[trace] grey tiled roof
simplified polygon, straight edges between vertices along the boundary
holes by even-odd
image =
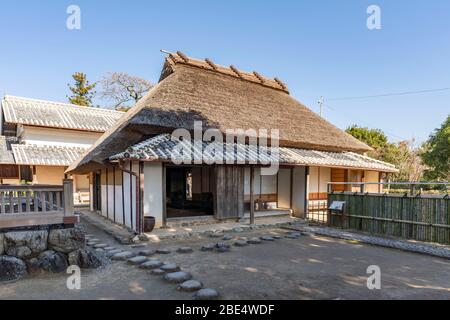
[[[0,136],[0,164],[15,164],[13,154],[9,147],[8,146],[8,142],[6,137],[4,136]]]
[[[162,134],[146,140],[127,149],[126,151],[110,157],[110,160],[114,160],[128,158],[135,159],[169,161],[194,160],[194,154],[203,155],[203,162],[213,162],[215,154],[206,152],[214,145],[216,150],[222,150],[218,157],[225,163],[231,162],[241,164],[245,163],[249,164],[267,164],[271,162],[288,165],[299,165],[349,168],[380,171],[385,172],[397,172],[396,167],[388,163],[373,159],[367,156],[351,152],[330,152],[291,148],[282,147],[278,148],[278,154],[270,154],[270,148],[258,147],[249,147],[248,145],[207,142],[196,143],[189,141],[172,140],[170,134]],[[180,144],[192,150],[191,155],[185,156],[180,152],[177,152],[180,148]],[[234,150],[228,153],[227,150]]]
[[[39,165],[62,166],[67,166],[83,155],[87,148],[59,146],[31,145],[33,144],[12,144],[12,151],[17,165]]]
[[[104,132],[112,126],[124,113],[118,111],[87,107],[82,107],[70,104],[25,98],[6,95],[2,102],[4,117],[4,122],[11,123],[39,126],[60,128],[99,132]]]

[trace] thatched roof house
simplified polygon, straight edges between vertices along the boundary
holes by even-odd
[[[372,149],[331,124],[290,96],[286,85],[279,80],[265,78],[255,72],[249,73],[238,70],[232,66],[228,68],[216,65],[208,59],[203,61],[187,57],[181,53],[169,54],[165,62],[159,83],[131,110],[105,133],[84,157],[70,166],[69,171],[86,172],[90,169],[98,167],[111,156],[118,153],[152,135],[171,132],[175,128],[191,129],[195,120],[204,122],[204,128],[217,128],[224,132],[229,128],[240,128],[245,129],[257,128],[280,129],[280,146],[338,152],[347,151],[362,153]]]
[[[207,59],[203,61],[187,57],[180,52],[167,54],[159,83],[126,114],[96,141],[94,145],[77,161],[68,168],[67,173],[91,173],[91,208],[117,223],[125,225],[140,233],[144,230],[144,217],[153,216],[158,227],[180,218],[208,217],[220,220],[242,218],[248,212],[274,210],[278,213],[306,217],[309,199],[323,199],[329,182],[363,181],[378,182],[381,178],[380,172],[393,172],[397,170],[392,165],[372,159],[363,154],[372,149],[331,124],[290,96],[287,86],[281,80],[265,78],[256,72],[250,73],[231,67],[219,66]],[[214,128],[225,134],[227,130],[242,129],[245,136],[246,130],[279,129],[279,153],[267,155],[265,145],[251,146],[237,139],[228,141],[209,141],[173,140],[170,134],[176,129],[182,128],[192,132],[197,121],[202,121],[203,130]],[[192,154],[177,158],[175,150],[184,144]],[[276,167],[275,173],[266,174],[267,160]],[[206,151],[213,143],[218,151],[208,155]],[[218,154],[224,162],[211,162]],[[180,165],[179,159],[190,160]],[[200,159],[192,159],[200,154]]]

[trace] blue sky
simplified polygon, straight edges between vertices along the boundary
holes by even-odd
[[[347,0],[291,1],[238,0],[144,1],[55,1],[18,1],[0,2],[0,93],[60,101],[66,101],[71,74],[76,71],[86,72],[91,81],[99,80],[106,72],[122,71],[157,82],[163,61],[162,48],[173,51],[180,50],[191,56],[201,58],[208,57],[217,63],[228,65],[233,64],[244,70],[255,70],[266,76],[277,76],[287,83],[292,95],[315,111],[318,111],[318,97],[325,96],[325,118],[343,129],[354,123],[384,130],[392,140],[415,138],[422,142],[450,114],[450,90],[433,93],[357,100],[330,100],[336,98],[450,87],[450,0],[412,1]],[[81,7],[81,30],[67,30],[66,25],[66,9],[71,3]],[[377,4],[381,9],[382,30],[370,30],[366,28],[367,6]]]

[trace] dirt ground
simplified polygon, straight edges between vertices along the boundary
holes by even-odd
[[[221,241],[232,244],[232,241],[223,241],[206,237],[199,237],[181,240],[164,240],[159,243],[149,243],[147,247],[156,248],[161,247],[174,249],[170,255],[154,255],[165,262],[174,262],[180,265],[182,269],[191,273],[194,279],[202,281],[205,287],[214,288],[219,291],[223,299],[419,299],[450,299],[450,261],[433,257],[316,236],[303,236],[298,239],[283,239],[240,248],[232,247],[231,251],[226,253],[202,252],[198,249],[204,244]],[[81,290],[68,290],[66,286],[67,274],[40,276],[0,285],[0,299],[190,299],[193,294],[176,291],[176,285],[166,284],[161,277],[147,274],[147,272],[124,262],[114,262],[99,270],[82,270]],[[366,285],[367,277],[366,270],[369,265],[378,265],[381,269],[381,290],[369,290]],[[232,233],[236,237],[248,237],[272,234],[285,234],[285,230],[274,229],[254,231],[249,233]],[[120,248],[127,248],[120,245],[109,236],[92,226],[87,226],[88,231],[105,242]],[[195,252],[188,254],[181,254],[174,252],[180,246],[191,246]]]

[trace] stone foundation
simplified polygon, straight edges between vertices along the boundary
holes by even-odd
[[[97,257],[98,253],[85,248],[85,233],[80,227],[63,228],[56,226],[51,227],[41,228],[37,230],[11,230],[0,232],[0,281],[11,281],[20,279],[28,274],[32,274],[38,272],[49,272],[54,273],[65,272],[68,266],[72,264],[76,264],[81,268],[96,268],[100,266],[102,259]]]

